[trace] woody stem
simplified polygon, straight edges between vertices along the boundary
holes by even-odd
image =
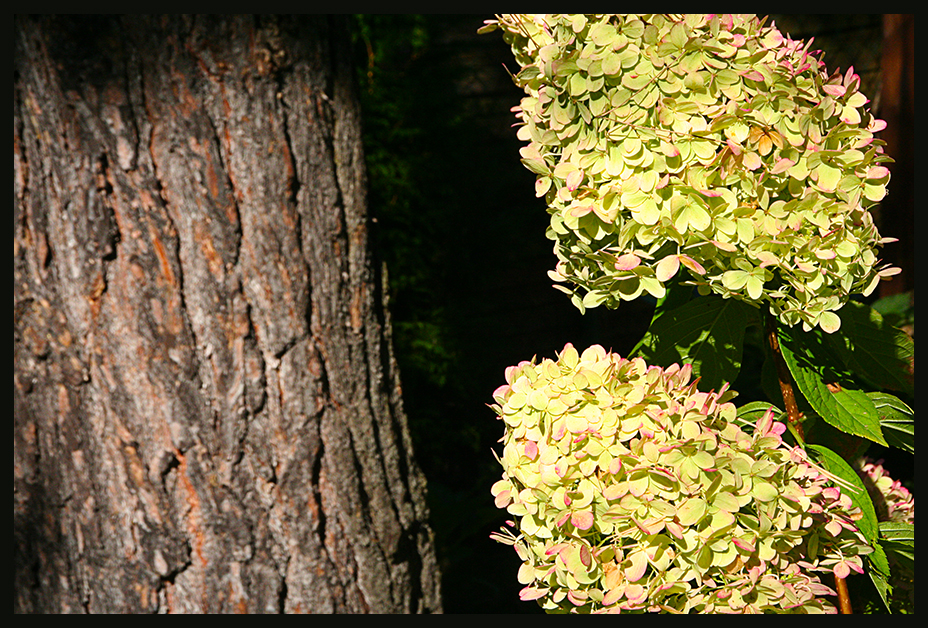
[[[778,338],[776,324],[772,316],[767,315],[766,320],[766,335],[774,357],[779,384],[789,423],[800,437],[804,440],[803,430],[801,424],[801,414],[799,410],[788,367],[783,357]],[[840,614],[853,614],[847,586],[845,579],[835,575],[836,589],[838,596]]]
[[[792,384],[791,376],[781,351],[777,334],[776,323],[771,315],[766,317],[766,331],[767,339],[773,353],[779,385],[787,415],[788,422],[798,434],[800,438],[804,438],[801,422],[801,414],[799,410]]]

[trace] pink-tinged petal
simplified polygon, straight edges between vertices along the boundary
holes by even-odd
[[[742,157],[742,162],[745,168],[752,171],[756,170],[762,166],[762,161],[759,155],[750,151],[749,153],[745,153],[743,159]]]
[[[867,179],[875,180],[882,179],[890,175],[889,169],[884,166],[875,166],[868,169],[866,176]]]
[[[664,142],[662,141],[660,145],[660,150],[665,156],[670,157],[676,157],[680,155],[680,151],[676,146],[668,142]]]
[[[678,539],[682,539],[684,531],[681,525],[672,521],[668,521],[664,523],[666,528],[671,534],[671,535]]]
[[[751,80],[758,81],[763,81],[764,79],[763,75],[756,70],[752,69],[750,70],[744,71],[740,73],[743,77]]]
[[[846,72],[844,78],[844,86],[850,85],[851,82],[855,80],[859,81],[860,76],[855,73],[853,64],[851,65]]]
[[[547,595],[547,590],[540,589],[532,587],[526,587],[521,590],[519,596],[522,601],[530,601],[539,599]]]
[[[609,473],[615,475],[619,473],[622,467],[622,462],[620,458],[615,458],[610,462],[609,469]]]
[[[719,197],[723,194],[721,191],[711,190],[705,190],[699,189],[698,192],[704,196],[711,198]]]
[[[840,522],[835,520],[831,520],[824,526],[827,531],[833,536],[837,537],[840,533],[843,528]]]
[[[803,462],[806,458],[805,451],[797,447],[793,447],[790,451],[790,459],[792,463],[798,464]]]
[[[566,181],[566,185],[569,190],[573,191],[577,189],[582,181],[583,177],[583,172],[579,170],[574,170],[567,176]]]
[[[618,270],[631,270],[639,265],[641,261],[639,257],[631,253],[627,253],[618,257],[615,262],[615,268]]]
[[[611,606],[623,598],[626,587],[623,583],[610,590],[604,597],[602,602],[603,606]]]
[[[608,501],[614,501],[624,496],[627,492],[627,483],[622,483],[620,484],[612,484],[606,487],[603,491],[603,497]]]
[[[843,561],[836,564],[833,571],[836,577],[841,578],[847,578],[850,573],[850,569],[846,562]]]
[[[826,596],[828,595],[833,596],[837,595],[836,591],[824,584],[819,582],[812,581],[808,583],[809,591],[818,596]]]
[[[747,541],[743,540],[739,538],[734,538],[732,542],[739,548],[747,552],[752,553],[754,552],[755,548],[753,544]]]
[[[901,273],[901,269],[897,267],[890,267],[879,271],[877,274],[882,277],[889,277]]]
[[[496,507],[500,509],[504,509],[511,503],[510,492],[509,490],[505,490],[496,495],[494,502]]]
[[[572,208],[567,212],[574,217],[579,218],[593,211],[592,205],[585,205],[583,206],[576,206]]]
[[[637,584],[628,584],[625,590],[625,596],[631,604],[641,604],[646,598],[646,590],[644,586]]]
[[[773,413],[772,408],[768,408],[764,415],[757,421],[755,430],[759,435],[764,436],[768,434],[773,422]]]
[[[822,90],[826,93],[833,97],[838,98],[842,96],[846,93],[846,89],[843,85],[837,84],[827,84],[822,86]]]
[[[665,527],[665,523],[662,519],[648,518],[649,519],[641,520],[633,519],[633,521],[639,529],[646,535],[651,535],[659,533]]]
[[[624,571],[626,577],[629,582],[635,582],[641,579],[644,575],[647,569],[648,565],[647,557],[644,551],[633,552],[628,558],[631,563]]]
[[[661,260],[657,265],[655,270],[658,281],[664,282],[672,278],[678,271],[680,263],[679,257],[676,255],[670,255]]]
[[[533,441],[526,441],[524,448],[525,455],[531,460],[535,460],[538,454],[538,449],[537,444]]]
[[[579,552],[580,561],[588,570],[592,565],[592,555],[588,547],[582,545]]]
[[[867,130],[874,133],[884,130],[888,124],[884,120],[872,118],[868,126]]]
[[[679,255],[679,261],[686,267],[693,272],[699,275],[705,275],[706,271],[697,261],[690,257],[683,255]]]
[[[496,400],[502,402],[503,399],[505,399],[506,394],[510,392],[510,388],[509,385],[502,385],[493,392],[492,397]]]
[[[741,145],[730,139],[726,139],[726,143],[728,147],[735,156],[740,155],[742,151]]]
[[[852,107],[843,107],[842,113],[839,117],[839,119],[847,124],[852,125],[858,125],[861,121],[861,117],[859,112],[856,108]]]
[[[796,162],[786,158],[780,158],[774,165],[770,170],[771,174],[779,174],[788,170],[795,165]]]
[[[737,247],[732,244],[715,240],[711,240],[711,243],[715,245],[718,248],[724,251],[728,252],[732,252],[737,251]]]
[[[588,530],[593,526],[594,520],[593,513],[589,511],[581,511],[572,513],[571,520],[572,524],[577,528],[583,530]]]

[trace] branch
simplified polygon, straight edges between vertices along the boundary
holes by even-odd
[[[774,356],[779,384],[787,414],[788,422],[800,439],[804,440],[804,436],[801,421],[802,416],[798,408],[790,374],[786,363],[781,352],[777,335],[777,326],[773,317],[769,313],[766,317],[766,335]],[[853,614],[847,586],[845,579],[835,575],[836,589],[841,614]]]
[[[777,335],[776,321],[769,313],[766,317],[766,335],[774,356],[779,384],[789,424],[804,441],[804,436],[801,422],[802,414],[799,410],[792,384],[791,378],[788,368],[781,352]]]

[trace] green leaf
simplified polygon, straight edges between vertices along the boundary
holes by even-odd
[[[914,534],[914,525],[910,523],[887,521],[879,524],[881,536],[886,540],[904,544],[910,546],[914,551],[914,545],[915,541]]]
[[[827,340],[845,365],[865,382],[876,388],[893,390],[912,394],[914,381],[912,366],[914,362],[914,341],[904,332],[885,324],[879,312],[866,305],[851,301],[844,305],[837,313],[841,319],[840,334],[827,335]]]
[[[906,321],[912,318],[914,311],[914,292],[910,291],[880,298],[872,304],[873,309],[877,311],[882,317],[885,323],[896,324],[896,321]]]
[[[883,521],[880,525],[880,533],[885,540],[890,541],[895,541],[899,543],[905,543],[909,545],[914,549],[915,547],[915,526],[910,523],[904,523],[897,521]]]
[[[883,435],[890,446],[900,449],[914,455],[915,444],[914,427],[914,411],[906,404],[896,397],[885,393],[872,392],[866,394],[873,402],[877,410]]]
[[[684,278],[681,273],[665,283],[666,291],[665,296],[658,300],[652,319],[651,324],[662,315],[679,307],[691,300],[693,293],[692,286],[682,284]]]
[[[866,557],[873,568],[867,570],[868,574],[876,589],[887,611],[891,612],[890,600],[893,587],[889,584],[890,572],[888,560],[884,551],[880,543],[877,542],[873,544],[874,551]]]
[[[700,390],[719,389],[723,383],[735,381],[741,368],[744,332],[753,314],[753,309],[741,301],[708,296],[696,298],[671,311],[663,314],[654,320],[634,352],[644,358],[648,363],[665,367],[675,363],[692,365],[694,377],[700,377]]]
[[[867,557],[874,569],[870,571],[875,571],[887,578],[890,576],[890,565],[879,539],[872,544],[874,551],[870,554]]]
[[[889,556],[892,556],[896,563],[906,569],[914,571],[915,546],[914,525],[909,523],[895,522],[880,522],[879,527],[883,546]]]
[[[811,348],[802,344],[794,335],[800,333],[779,327],[779,345],[788,368],[802,395],[821,418],[838,430],[876,442],[884,446],[888,445],[881,431],[879,415],[873,401],[862,391],[846,387],[849,382],[833,369],[827,360],[826,352],[817,350],[825,348],[823,344],[817,344],[812,355],[820,359],[818,364],[813,363],[809,355]],[[801,336],[808,340],[815,340],[816,334],[806,333]]]
[[[737,421],[752,425],[765,415],[768,409],[773,409],[775,418],[779,420],[785,419],[785,413],[774,405],[769,402],[763,401],[754,401],[738,408],[737,413]]]
[[[861,479],[851,466],[835,452],[821,445],[809,444],[808,449],[816,452],[819,463],[830,473],[845,482],[853,486],[855,490],[846,491],[853,504],[861,509],[863,516],[857,523],[860,530],[871,545],[877,542],[880,532],[876,512],[869,495]]]

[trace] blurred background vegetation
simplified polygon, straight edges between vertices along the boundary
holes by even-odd
[[[551,357],[569,341],[581,349],[595,342],[626,356],[647,328],[654,303],[640,299],[612,312],[598,307],[582,317],[563,294],[553,289],[546,273],[555,263],[551,242],[544,235],[548,220],[543,201],[534,197],[534,176],[520,164],[511,108],[523,97],[506,72],[517,70],[508,47],[497,34],[477,36],[476,31],[490,15],[357,15],[353,22],[370,189],[369,200],[378,254],[386,266],[395,346],[416,455],[428,479],[431,513],[444,580],[446,613],[540,613],[536,604],[519,602],[516,575],[520,561],[511,548],[488,538],[507,518],[494,505],[489,489],[502,473],[491,452],[503,430],[488,405],[493,390],[504,382],[504,368],[534,356]],[[855,66],[867,95],[880,93],[881,15],[818,16],[775,15],[777,26],[795,38],[815,38],[829,68]],[[745,347],[743,378],[733,386],[746,402],[761,394],[758,379],[763,356],[758,342]],[[911,318],[912,300],[903,294],[892,315]],[[911,490],[913,469],[893,469],[892,452],[885,452],[889,470],[906,479]]]

